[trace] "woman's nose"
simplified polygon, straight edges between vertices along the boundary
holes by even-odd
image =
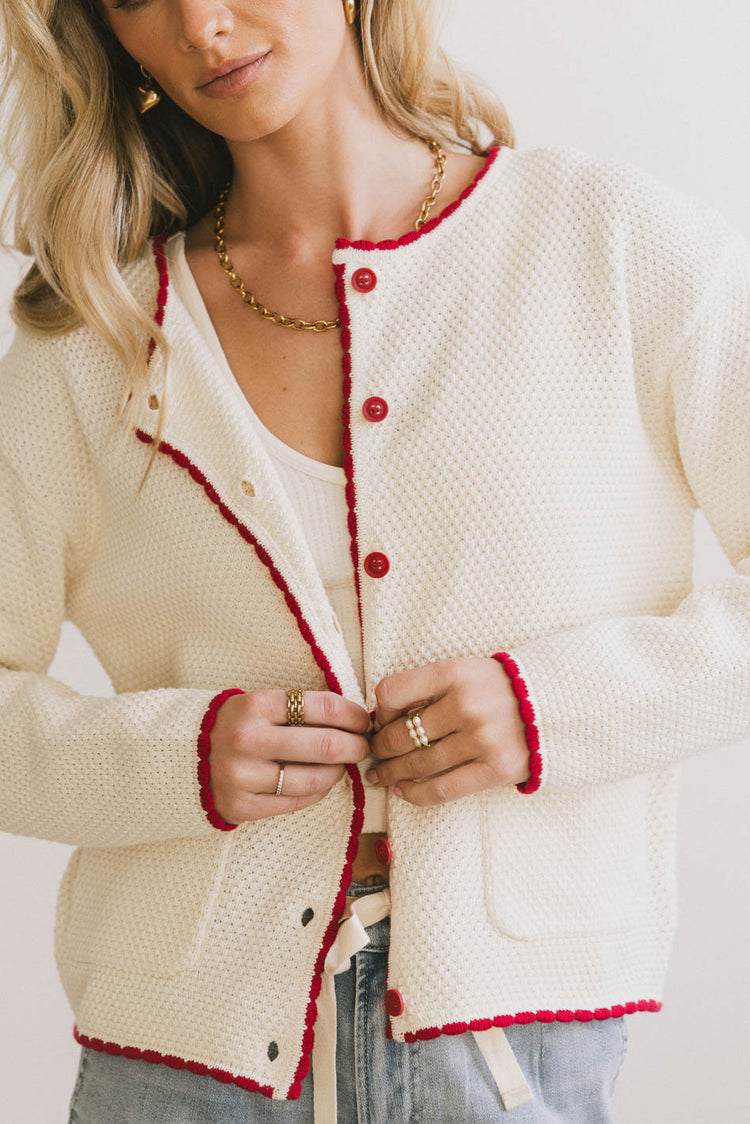
[[[234,22],[232,14],[227,5],[220,0],[175,0],[179,25],[179,34],[180,46],[184,49],[192,49],[205,50],[226,35],[232,30]]]

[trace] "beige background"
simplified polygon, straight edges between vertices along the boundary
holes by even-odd
[[[750,235],[750,73],[746,61],[750,14],[745,0],[619,0],[605,4],[582,0],[553,5],[535,0],[456,0],[448,12],[442,40],[452,55],[492,82],[504,100],[516,127],[519,149],[561,142],[642,165],[674,186],[709,200]],[[715,750],[684,765],[680,855],[681,920],[661,1013],[629,1016],[630,1046],[619,1085],[620,1124],[736,1124],[750,1118],[744,1086],[750,1045],[750,974],[746,959],[750,898],[745,860],[750,840],[746,808],[750,777],[747,743]],[[80,1051],[72,1036],[72,1016],[56,974],[52,952],[53,909],[58,883],[71,848],[42,841],[0,834],[0,894],[5,922],[0,929],[0,962],[3,1016],[0,1025],[0,1082],[3,1120],[11,1124],[65,1124]],[[111,694],[110,683],[75,627],[65,624],[50,673],[84,693]],[[695,582],[700,586],[732,571],[703,515],[696,516]],[[12,255],[0,252],[0,353],[6,351],[12,331],[6,310],[19,265]]]

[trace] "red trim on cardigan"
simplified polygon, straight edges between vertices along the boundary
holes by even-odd
[[[364,658],[361,597],[357,529],[356,496],[353,474],[352,442],[351,433],[351,347],[350,316],[345,293],[345,273],[346,267],[343,263],[333,265],[335,277],[335,292],[338,302],[341,331],[343,382],[343,402],[342,411],[344,462],[343,466],[346,479],[345,492],[348,508],[347,524],[350,537],[350,549],[354,571],[363,659]]]
[[[651,999],[646,999],[606,1008],[598,1008],[593,1011],[583,1009],[573,1010],[561,1009],[557,1011],[541,1010],[534,1012],[520,1012],[513,1015],[505,1015],[465,1022],[448,1023],[439,1028],[434,1027],[404,1034],[404,1041],[409,1042],[434,1039],[442,1035],[456,1035],[472,1031],[481,1031],[496,1027],[505,1027],[515,1023],[526,1024],[536,1021],[550,1023],[556,1021],[565,1022],[578,1021],[585,1022],[615,1018],[641,1011],[658,1012],[662,1007],[662,1002]],[[387,1037],[392,1037],[392,1027],[389,1019]]]
[[[516,785],[517,790],[525,794],[536,792],[540,786],[543,762],[539,746],[539,733],[536,725],[533,707],[528,697],[528,690],[525,682],[519,673],[517,665],[508,652],[497,652],[491,657],[500,662],[509,678],[519,704],[519,712],[525,726],[526,743],[529,749],[529,762],[530,776],[527,780]]]
[[[210,788],[210,766],[209,761],[210,747],[210,732],[214,725],[219,708],[229,696],[246,693],[242,689],[234,688],[225,690],[214,696],[204,714],[201,724],[198,739],[198,765],[197,770],[200,790],[199,794],[200,802],[210,823],[219,830],[233,831],[239,825],[227,823],[215,808],[213,794]]]
[[[158,327],[162,328],[168,293],[169,279],[164,246],[166,235],[159,235],[153,239],[152,247],[159,278],[159,286],[157,296],[157,305],[154,319]],[[155,347],[155,341],[152,337],[149,343],[148,354],[149,363]]]
[[[359,250],[385,250],[394,249],[412,242],[433,230],[446,218],[456,210],[465,199],[469,197],[496,159],[504,145],[495,145],[480,154],[486,156],[485,162],[483,166],[474,178],[454,201],[448,205],[438,214],[424,223],[420,229],[408,232],[396,240],[388,239],[376,243],[365,240],[351,241],[340,237],[335,240],[335,248],[340,249],[349,248]]]
[[[358,769],[354,764],[347,767],[352,782],[354,798],[354,810],[351,823],[349,842],[347,846],[346,859],[332,916],[325,933],[324,939],[315,964],[314,975],[306,1017],[306,1030],[303,1039],[303,1051],[299,1061],[293,1082],[287,1095],[287,1100],[298,1099],[302,1090],[302,1081],[309,1070],[314,1038],[314,1025],[317,1015],[317,998],[321,990],[322,978],[326,956],[337,936],[339,920],[346,904],[346,892],[351,881],[352,866],[358,849],[358,840],[364,820],[364,788]]]
[[[217,1067],[208,1067],[203,1063],[183,1059],[173,1055],[163,1055],[158,1051],[150,1049],[141,1049],[131,1046],[121,1046],[117,1043],[83,1035],[74,1024],[74,1037],[82,1046],[115,1056],[123,1056],[127,1058],[141,1060],[154,1064],[165,1064],[176,1070],[186,1069],[198,1075],[211,1077],[224,1084],[233,1083],[246,1090],[261,1093],[268,1097],[272,1097],[274,1090],[272,1086],[262,1085],[251,1079],[234,1075]]]

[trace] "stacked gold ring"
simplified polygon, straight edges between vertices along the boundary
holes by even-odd
[[[421,719],[421,716],[418,709],[413,709],[407,713],[406,722],[407,728],[414,743],[416,748],[430,748],[431,744],[424,730]]]
[[[294,726],[300,726],[305,724],[304,697],[304,692],[300,689],[288,689],[286,693],[287,697],[287,725]]]

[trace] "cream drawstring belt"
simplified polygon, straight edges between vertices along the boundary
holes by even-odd
[[[336,1004],[334,975],[349,969],[351,957],[371,941],[365,929],[388,916],[391,911],[390,889],[386,887],[382,891],[358,898],[347,897],[346,906],[337,936],[326,957],[318,1002],[318,1014],[314,1029],[314,1042],[312,1056],[315,1124],[336,1124],[337,1115],[336,1066]],[[502,1028],[493,1027],[485,1031],[472,1032],[496,1083],[506,1111],[534,1098]]]

